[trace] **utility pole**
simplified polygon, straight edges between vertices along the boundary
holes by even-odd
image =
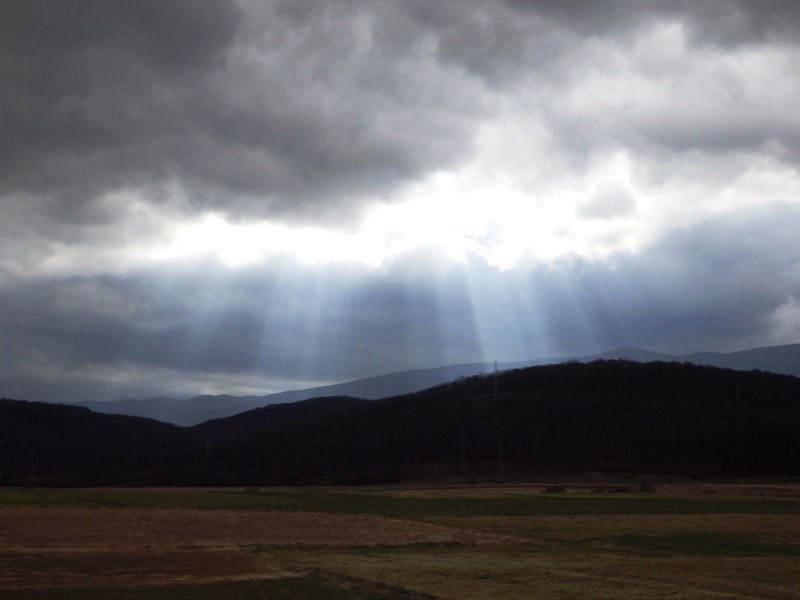
[[[498,378],[497,363],[495,360],[494,379],[494,400],[497,426],[498,440],[498,482],[500,483],[504,482],[503,444],[502,427],[502,412],[498,395]]]

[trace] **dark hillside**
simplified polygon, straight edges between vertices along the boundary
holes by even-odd
[[[36,446],[37,470],[80,473],[79,483],[114,480],[145,485],[339,483],[394,481],[421,473],[452,477],[462,472],[462,430],[465,476],[487,477],[497,473],[499,439],[502,435],[503,459],[509,473],[520,473],[535,465],[559,465],[594,471],[631,471],[700,476],[753,476],[800,473],[800,378],[754,371],[747,372],[677,363],[614,361],[539,366],[468,378],[419,392],[378,401],[365,401],[347,397],[325,398],[268,407],[184,429],[142,419],[96,414],[73,408],[74,413],[47,412],[71,408],[27,403],[0,402],[4,440],[0,467],[7,471],[6,481],[25,476],[31,447]],[[25,405],[26,419],[8,419],[10,405]]]
[[[800,379],[758,372],[744,372],[672,363],[639,363],[624,361],[599,361],[594,363],[553,365],[509,371],[498,375],[498,396],[494,399],[494,376],[478,376],[413,394],[371,403],[347,413],[263,435],[256,435],[218,450],[215,465],[221,473],[235,473],[243,482],[384,481],[399,478],[410,465],[439,463],[450,474],[457,473],[460,462],[462,421],[467,471],[498,459],[498,435],[501,431],[506,464],[569,464],[595,470],[631,470],[698,475],[762,475],[780,473],[800,474],[800,444],[795,433],[800,425]]]
[[[205,451],[208,440],[215,447],[257,434],[264,435],[276,430],[312,423],[322,416],[343,412],[369,401],[345,397],[316,399],[266,407],[224,419],[214,420],[188,429],[146,418],[98,413],[84,407],[0,399],[0,484],[25,484],[32,482],[42,485],[170,484],[178,481],[207,482]]]
[[[80,407],[3,399],[0,403],[0,475],[4,482],[22,482],[31,475],[31,467],[38,483],[71,484],[113,482],[133,470],[145,469],[159,455],[165,452],[178,452],[192,447],[192,436],[175,426],[144,418],[101,414]]]
[[[486,402],[475,404],[481,419],[490,419],[490,412],[498,415],[504,438],[504,447],[508,460],[582,464],[596,468],[616,466],[637,469],[730,474],[800,472],[800,444],[795,433],[800,422],[800,378],[757,372],[747,372],[674,363],[642,363],[626,361],[598,361],[584,365],[564,364],[511,371],[498,377],[498,409],[488,409]],[[468,396],[483,399],[494,391],[492,378],[474,378],[464,383],[473,387]],[[474,428],[476,419],[467,419]]]
[[[312,424],[331,415],[366,406],[371,401],[345,396],[316,398],[291,403],[272,405],[255,409],[225,418],[211,420],[192,427],[191,429],[213,437],[215,443],[232,441],[253,435],[266,433],[286,428]]]

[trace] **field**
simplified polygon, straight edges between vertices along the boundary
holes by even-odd
[[[476,486],[423,488],[213,490],[191,489],[94,489],[56,490],[0,489],[0,598],[13,600],[167,598],[387,598],[483,599],[488,598],[799,598],[800,585],[800,485],[662,485],[640,491],[610,486]]]

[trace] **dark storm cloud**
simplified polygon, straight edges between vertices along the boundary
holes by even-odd
[[[704,2],[694,2],[686,1],[679,3],[680,9],[686,11],[691,17],[690,24],[693,42],[700,44],[714,43],[723,46],[729,46],[743,44],[757,44],[774,41],[797,44],[797,34],[800,29],[800,6],[790,0],[736,0],[732,2],[724,0],[712,0]]]
[[[177,2],[154,0],[136,3],[80,1],[66,3],[9,1],[1,6],[0,123],[5,134],[0,145],[0,193],[25,192],[56,200],[46,203],[59,219],[68,218],[108,190],[144,188],[154,202],[168,193],[159,186],[179,183],[195,207],[229,210],[236,216],[321,212],[329,218],[346,209],[341,196],[386,195],[393,185],[458,159],[468,145],[472,130],[469,120],[480,110],[480,98],[469,98],[433,68],[418,64],[426,57],[418,32],[388,23],[394,15],[359,10],[347,3],[300,5],[253,2],[244,17],[231,1]],[[308,210],[304,201],[322,207]]]
[[[123,153],[125,149],[148,140],[146,134],[166,125],[157,109],[169,99],[158,97],[190,78],[201,77],[203,72],[223,60],[225,50],[233,40],[240,17],[233,4],[219,0],[130,2],[86,0],[62,3],[45,0],[22,1],[11,0],[0,5],[1,96],[3,109],[0,118],[4,134],[0,154],[3,158],[2,189],[7,192],[16,189],[52,191],[53,187],[71,183],[68,169],[84,160],[92,161],[97,153],[108,151]],[[103,169],[83,169],[80,176],[91,180],[114,176]],[[87,166],[106,166],[101,161]]]
[[[595,38],[626,43],[623,34],[671,19],[684,24],[694,40],[725,45],[766,43],[776,37],[792,41],[798,21],[796,5],[788,2],[732,2],[546,1],[390,2],[364,8],[351,3],[186,1],[148,0],[141,2],[14,0],[0,5],[0,128],[0,196],[25,193],[55,220],[85,221],[104,192],[139,188],[152,203],[168,202],[176,188],[186,196],[185,209],[229,211],[233,217],[294,217],[309,221],[349,219],[364,200],[389,199],[399,186],[467,159],[483,118],[498,110],[490,96],[535,73],[542,81],[541,95],[530,109],[550,134],[550,141],[574,153],[607,151],[609,144],[636,144],[627,133],[633,128],[642,138],[682,151],[694,148],[756,148],[775,138],[791,149],[800,144],[781,117],[737,126],[741,116],[735,111],[709,129],[673,113],[678,127],[658,127],[666,115],[601,115],[572,112],[566,98],[583,75],[581,47]]]
[[[800,27],[800,10],[795,2],[788,0],[665,0],[508,0],[508,4],[522,11],[540,14],[584,35],[603,35],[620,32],[649,23],[657,19],[672,19],[680,21],[690,30],[693,41],[697,43],[713,43],[723,45],[762,43],[778,36],[785,41],[797,41],[793,37]]]

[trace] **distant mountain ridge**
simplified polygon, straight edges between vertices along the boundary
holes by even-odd
[[[624,359],[645,362],[661,361],[666,362],[687,362],[693,364],[711,366],[741,370],[751,370],[756,369],[786,375],[800,376],[800,344],[790,344],[778,346],[764,347],[729,353],[709,352],[692,353],[685,355],[675,355],[663,354],[637,348],[625,348],[594,355],[575,358],[581,362],[585,362],[601,359]]]
[[[100,414],[83,407],[0,399],[0,486],[224,486],[373,484],[430,479],[472,481],[552,481],[553,474],[585,473],[667,475],[702,477],[800,476],[800,378],[761,371],[745,371],[664,361],[601,360],[586,362],[577,361],[507,370],[494,377],[488,374],[459,379],[410,394],[375,401],[340,396],[271,405],[187,428],[140,417]]]
[[[184,400],[164,397],[110,401],[89,401],[76,404],[101,413],[146,417],[181,426],[191,426],[213,419],[223,418],[264,406],[330,396],[346,396],[372,400],[416,392],[462,377],[468,377],[492,371],[495,363],[466,363],[426,369],[417,369],[366,378],[348,382],[300,390],[294,390],[259,396],[240,397],[225,395],[216,396],[204,395]],[[650,362],[682,362],[748,371],[755,369],[781,374],[800,376],[800,343],[778,346],[764,347],[729,353],[703,352],[684,355],[670,355],[637,348],[623,348],[592,355],[555,358],[542,358],[510,363],[497,363],[497,369],[504,370],[573,361],[582,362],[622,359],[645,363]]]
[[[200,396],[184,400],[169,398],[130,399],[111,401],[88,401],[75,404],[100,413],[147,417],[182,426],[191,426],[213,419],[223,418],[268,405],[300,401],[318,397],[347,396],[371,400],[412,393],[462,377],[467,377],[494,370],[494,363],[468,363],[425,369],[418,369],[371,377],[354,381],[306,389],[281,392],[262,396]],[[498,369],[505,370],[556,361],[545,360],[514,363],[498,363]]]

